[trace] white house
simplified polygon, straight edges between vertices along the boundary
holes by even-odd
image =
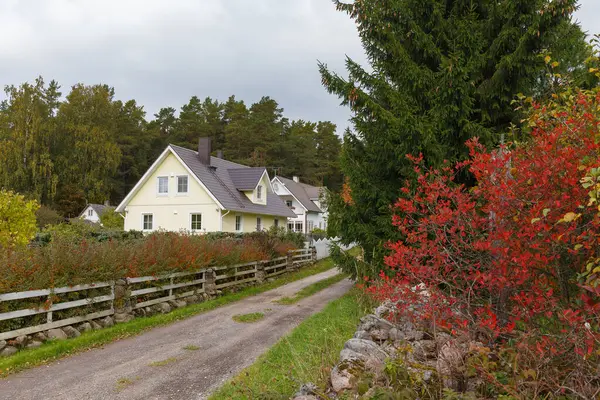
[[[198,152],[174,145],[167,147],[116,209],[125,215],[125,230],[140,230],[148,232],[157,230],[201,232],[249,232],[268,229],[272,226],[284,225],[288,217],[295,215],[273,191],[268,174],[265,167],[252,168],[211,156],[211,138],[200,138]]]
[[[88,204],[80,214],[78,218],[83,219],[95,223],[100,223],[100,217],[107,211],[116,209],[107,204],[101,205],[103,204]]]
[[[312,186],[305,183],[301,183],[298,177],[291,179],[279,176],[275,176],[271,182],[274,191],[286,204],[294,213],[294,217],[288,218],[288,229],[296,232],[309,233],[316,228],[323,229],[327,229],[327,212],[323,197],[326,189],[323,187]]]

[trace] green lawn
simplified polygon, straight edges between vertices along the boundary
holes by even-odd
[[[310,317],[260,357],[254,364],[247,368],[212,395],[208,400],[243,399],[289,399],[298,389],[301,383],[311,382],[316,383],[323,391],[332,366],[337,362],[344,343],[353,336],[360,317],[366,313],[370,306],[360,290],[354,288],[349,293],[327,305],[323,311]]]
[[[279,304],[286,305],[293,304],[322,290],[346,278],[348,276],[344,274],[339,274],[334,276],[314,283],[302,289],[292,297],[284,297],[274,302]]]
[[[236,293],[226,294],[215,299],[181,308],[166,314],[161,314],[143,318],[137,318],[129,322],[116,325],[112,327],[90,332],[84,333],[79,337],[67,340],[47,342],[37,349],[23,350],[12,356],[0,358],[0,377],[28,368],[46,363],[68,355],[103,345],[119,339],[139,334],[149,329],[167,324],[190,317],[194,315],[212,310],[220,306],[244,299],[324,271],[331,269],[335,265],[331,259],[324,259],[311,266],[290,274],[284,274],[272,282],[257,286],[248,287]]]

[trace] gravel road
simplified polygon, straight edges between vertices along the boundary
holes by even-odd
[[[330,301],[342,296],[353,284],[348,280],[344,280],[290,306],[277,305],[273,301],[286,296],[292,296],[305,286],[337,274],[337,270],[330,270],[241,301],[162,327],[153,329],[141,335],[119,341],[42,366],[0,379],[0,398],[25,400],[52,399],[205,399],[208,394],[248,365],[308,316],[318,312]],[[258,322],[245,324],[232,321],[232,315],[265,312],[265,318]],[[198,350],[185,350],[185,346],[198,346]]]

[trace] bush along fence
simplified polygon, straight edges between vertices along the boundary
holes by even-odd
[[[24,348],[36,348],[48,339],[65,339],[79,336],[83,332],[129,321],[136,317],[169,312],[173,309],[217,297],[224,291],[232,291],[243,287],[262,283],[286,272],[292,272],[317,260],[317,253],[314,246],[306,249],[290,250],[286,256],[234,265],[202,269],[194,272],[181,272],[158,276],[150,276],[118,279],[114,281],[64,287],[0,294],[0,304],[2,310],[13,310],[0,313],[0,356],[9,356]]]

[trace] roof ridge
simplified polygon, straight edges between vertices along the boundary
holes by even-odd
[[[216,172],[213,168],[209,167],[208,168],[211,173],[217,180],[231,195],[235,201],[239,204],[241,208],[245,208],[245,206],[231,190],[222,180],[216,173]]]

